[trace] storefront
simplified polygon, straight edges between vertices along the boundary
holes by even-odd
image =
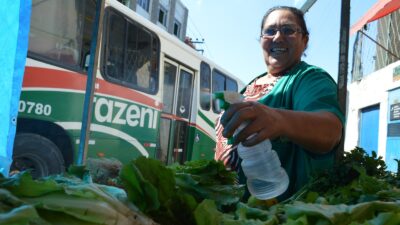
[[[393,171],[397,170],[397,162],[393,159],[400,159],[400,78],[399,80],[400,60],[390,65],[348,85],[348,98],[346,131],[345,150],[348,151],[358,146],[364,148],[369,154],[373,151],[377,152],[386,162],[389,170]]]

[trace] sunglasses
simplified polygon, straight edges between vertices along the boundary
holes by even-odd
[[[261,34],[261,37],[266,38],[270,38],[274,37],[277,33],[278,31],[283,35],[288,36],[292,35],[296,33],[303,33],[303,32],[300,28],[296,28],[291,26],[283,26],[281,27],[272,27],[264,29]]]

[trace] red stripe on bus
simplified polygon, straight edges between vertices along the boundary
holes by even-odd
[[[179,121],[187,122],[187,119],[181,118],[183,117],[179,117],[175,115],[162,113],[161,116],[163,118],[171,119]]]
[[[81,91],[85,91],[86,87],[86,75],[74,72],[65,71],[53,69],[34,67],[25,67],[25,73],[23,83],[23,87],[32,88],[55,88],[76,90]],[[112,96],[118,97],[130,100],[161,110],[163,104],[159,103],[157,104],[156,100],[149,97],[134,90],[114,84],[108,82],[100,79],[96,79],[96,83],[98,84],[99,89],[96,89],[96,93],[100,94],[104,94]]]
[[[99,87],[96,91],[99,93],[101,93],[113,96],[117,96],[126,99],[132,100],[139,103],[161,110],[162,108],[162,104],[151,98],[132,89],[127,88],[119,86],[120,85],[113,84],[103,80],[96,79],[97,84],[98,83]]]
[[[70,89],[84,91],[86,88],[86,76],[78,73],[44,68],[34,67],[26,67],[23,82],[23,87],[36,88],[55,88]]]

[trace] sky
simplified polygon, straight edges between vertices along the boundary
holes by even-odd
[[[204,39],[204,44],[196,44],[196,48],[205,50],[203,55],[212,60],[225,69],[241,79],[244,83],[248,83],[256,76],[266,71],[266,67],[264,61],[259,41],[259,36],[262,18],[265,12],[271,7],[278,5],[283,5],[294,6],[299,8],[304,4],[305,0],[180,0],[188,8],[189,12],[186,35],[191,37],[195,42],[197,38],[200,42]],[[305,15],[306,24],[310,33],[308,46],[305,58],[303,55],[303,60],[310,64],[318,66],[324,69],[337,81],[338,71],[340,18],[341,4],[341,0],[318,0]],[[357,22],[371,6],[379,0],[351,0],[350,26]],[[349,42],[349,72],[351,67],[352,47],[355,35],[350,37]]]

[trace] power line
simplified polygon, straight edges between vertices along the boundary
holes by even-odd
[[[209,58],[213,59],[210,49],[208,47],[207,42],[206,44],[205,40],[200,31],[197,27],[194,21],[190,15],[189,14],[188,16],[189,22],[192,24],[195,30],[198,33],[198,37],[200,38],[195,38],[196,35],[194,35],[194,36],[195,40],[194,43],[197,42],[197,44],[201,44],[205,46],[206,52],[209,56]],[[197,49],[200,51],[203,53],[204,53],[204,49]],[[190,12],[188,13],[190,14]]]
[[[188,16],[189,20],[189,23],[190,21],[193,26],[195,30],[198,34],[198,36],[202,39],[204,39],[199,30],[194,22],[194,20],[192,19],[190,15]]]

